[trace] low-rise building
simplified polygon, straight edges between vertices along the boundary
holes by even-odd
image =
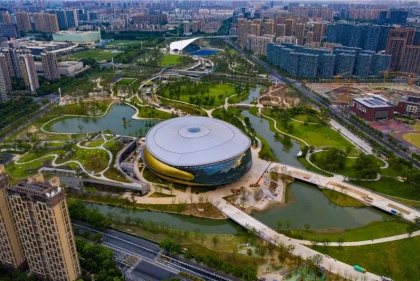
[[[58,42],[69,42],[87,45],[92,45],[95,43],[99,42],[101,39],[101,33],[98,31],[88,31],[84,32],[80,31],[59,31],[61,32],[54,33],[53,36],[53,41]]]
[[[406,96],[402,97],[397,106],[397,107],[396,111],[402,114],[418,116],[420,116],[420,97],[416,96]]]
[[[383,119],[387,120],[388,119],[392,119],[393,117],[395,106],[387,101],[387,100],[381,97],[370,97],[368,98],[357,98],[353,100],[352,111],[358,116],[362,118],[367,121],[370,121]]]

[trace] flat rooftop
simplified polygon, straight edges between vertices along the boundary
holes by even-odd
[[[416,96],[405,96],[403,97],[402,97],[400,101],[408,103],[420,105],[420,97]]]
[[[385,98],[379,97],[370,97],[366,98],[355,98],[354,101],[358,102],[358,103],[363,105],[368,108],[377,108],[390,107],[394,107],[394,105],[388,102]]]

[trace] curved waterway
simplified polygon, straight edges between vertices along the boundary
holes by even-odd
[[[193,232],[196,228],[200,229],[201,233],[214,234],[232,234],[243,233],[244,229],[231,220],[217,220],[200,218],[154,211],[134,210],[118,207],[114,207],[93,203],[88,203],[87,206],[91,209],[96,208],[101,213],[105,215],[109,212],[120,215],[123,221],[125,217],[129,216],[133,218],[140,218],[146,220],[152,220],[157,223],[164,222],[168,224],[170,228],[171,228]]]
[[[60,133],[79,133],[96,132],[110,129],[114,134],[123,135],[134,135],[139,134],[141,129],[144,136],[149,128],[158,123],[158,120],[134,120],[130,118],[137,112],[129,106],[125,105],[115,104],[106,116],[96,118],[94,117],[89,117],[71,118],[60,121],[51,126],[52,131]],[[123,118],[128,121],[130,121],[130,124],[123,124]],[[82,130],[79,129],[79,125],[83,126]]]

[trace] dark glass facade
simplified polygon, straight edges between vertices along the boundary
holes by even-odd
[[[252,157],[250,149],[249,147],[244,153],[232,159],[226,160],[225,161],[207,165],[197,166],[190,166],[186,167],[180,166],[171,166],[171,167],[190,173],[194,176],[194,180],[189,181],[175,178],[160,174],[159,172],[154,170],[145,162],[148,167],[155,175],[160,176],[164,179],[169,181],[173,180],[175,182],[187,185],[206,186],[214,186],[227,184],[236,181],[246,174],[250,169],[252,165]]]

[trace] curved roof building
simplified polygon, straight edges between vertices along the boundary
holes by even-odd
[[[182,117],[168,120],[155,125],[146,135],[146,146],[143,152],[143,159],[148,168],[157,176],[165,180],[188,185],[203,186],[221,185],[235,181],[242,177],[250,168],[252,164],[250,149],[250,139],[234,126],[221,120],[204,117]]]
[[[201,38],[199,37],[195,38],[194,38],[183,40],[177,41],[170,43],[170,51],[173,52],[180,52],[186,47],[195,41],[199,40]]]

